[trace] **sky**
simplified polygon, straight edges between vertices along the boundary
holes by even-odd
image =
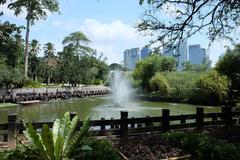
[[[54,13],[54,14],[49,13],[47,19],[38,21],[31,27],[30,34],[30,39],[38,39],[42,45],[48,42],[54,43],[57,51],[61,51],[63,47],[61,43],[64,37],[73,32],[77,31],[81,31],[88,36],[91,41],[89,46],[97,50],[100,55],[101,51],[107,58],[107,64],[116,63],[123,63],[123,52],[125,49],[138,47],[142,48],[147,44],[151,38],[138,33],[134,26],[144,13],[144,8],[138,4],[139,0],[119,0],[121,1],[113,0],[59,0],[61,14]],[[189,45],[200,44],[202,48],[206,48],[211,60],[212,60],[214,65],[220,56],[227,50],[223,47],[229,43],[225,41],[217,41],[212,44],[210,48],[208,47],[209,41],[204,33],[200,33],[187,40]],[[4,16],[0,17],[2,21],[8,20],[19,25],[25,25],[26,23],[24,13],[18,17],[14,16],[13,12],[7,9],[7,5],[0,5],[0,11],[4,11]],[[24,37],[25,32],[24,30],[23,35]]]

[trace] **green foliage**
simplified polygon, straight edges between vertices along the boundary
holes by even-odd
[[[170,72],[164,73],[165,76],[169,84],[170,88],[170,96],[183,99],[190,99],[188,98],[192,96],[192,90],[196,88],[196,82],[199,77],[199,74],[194,72],[189,72],[183,71],[185,72]]]
[[[158,72],[150,79],[149,83],[151,90],[154,91],[158,92],[161,96],[165,96],[168,95],[169,90],[169,86],[167,81],[165,77],[159,73]]]
[[[207,71],[209,68],[210,67],[205,64],[191,64],[188,60],[188,62],[183,63],[183,71],[187,71],[202,72]]]
[[[56,0],[30,0],[32,1],[24,0],[18,0],[9,4],[8,7],[9,9],[13,10],[15,15],[17,16],[21,14],[25,8],[27,12],[26,18],[25,19],[30,21],[31,24],[34,24],[35,20],[44,19],[48,18],[47,17],[47,11],[54,12],[60,11],[59,10],[58,1]]]
[[[156,72],[172,71],[175,70],[175,60],[173,57],[169,57],[157,55],[156,54],[151,56],[150,56],[141,61],[137,63],[136,69],[134,71],[133,76],[135,80],[139,80],[142,87],[145,89],[149,90],[150,88],[149,84],[149,80],[153,77]]]
[[[87,119],[82,128],[80,133],[76,135],[75,130],[78,118],[76,115],[71,121],[70,119],[70,115],[67,111],[62,119],[56,119],[53,125],[52,132],[47,125],[43,125],[42,131],[39,135],[33,127],[31,123],[25,124],[26,130],[27,131],[24,131],[25,136],[30,140],[39,153],[40,157],[44,160],[60,160],[66,158],[68,158],[69,153],[71,152],[72,146],[77,145],[73,143],[80,142],[83,138],[88,133],[89,125],[89,119]]]
[[[29,88],[39,88],[41,85],[42,84],[37,81],[35,81],[31,79],[26,79],[28,80],[24,80],[24,85],[22,86]]]
[[[234,49],[228,49],[224,55],[220,58],[215,67],[216,70],[220,73],[225,75],[231,80],[232,84],[232,89],[235,89],[240,91],[240,66],[239,68],[240,60],[240,44],[237,44]]]
[[[18,145],[15,149],[11,150],[6,150],[0,151],[0,159],[3,160],[34,160],[32,159],[37,160],[44,160],[37,155],[37,151],[35,147],[33,146],[28,146],[27,148],[23,146]]]
[[[62,43],[63,45],[68,46],[72,46],[75,52],[81,56],[86,55],[94,50],[92,49],[86,45],[91,42],[87,36],[83,33],[80,31],[76,31],[78,32],[74,32],[70,34],[71,35],[65,37]]]
[[[19,27],[14,24],[12,24],[7,21],[3,23],[0,20],[0,59],[5,61],[4,63],[8,66],[12,68],[16,67],[20,67],[21,63],[22,65],[23,57],[23,47],[21,33],[23,27]]]
[[[225,101],[228,95],[228,90],[229,92],[228,85],[229,85],[227,77],[225,76],[220,75],[217,71],[213,70],[210,71],[201,75],[199,79],[196,83],[197,86],[200,90],[200,94],[204,95],[206,101],[211,104],[216,104],[221,103]]]
[[[188,152],[192,155],[194,159],[199,160],[235,160],[240,159],[239,147],[238,147],[233,144],[227,143],[222,140],[220,140],[203,135],[190,133],[176,132],[168,132],[170,133],[166,133],[162,136],[167,140],[169,144],[175,147],[178,147]]]
[[[84,139],[83,139],[73,151],[73,159],[78,160],[120,160],[120,158],[116,152],[115,150],[114,152],[112,145],[107,141],[103,140],[99,140],[91,138],[86,138]],[[92,149],[91,150],[87,149],[89,150],[84,149],[82,146],[88,146]]]

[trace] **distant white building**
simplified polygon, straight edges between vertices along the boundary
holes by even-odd
[[[124,67],[125,67],[131,70],[134,70],[136,66],[136,64],[140,59],[140,49],[138,48],[134,48],[130,49],[126,49],[124,52]]]
[[[178,45],[170,46],[165,46],[164,45],[162,54],[166,56],[170,56],[175,57],[176,61],[176,66],[177,70],[181,71],[183,68],[183,63],[188,61],[188,53],[187,40],[183,41],[182,41],[178,47]]]
[[[207,58],[206,51],[204,48],[201,48],[200,44],[195,44],[197,45],[189,45],[189,62],[192,64],[203,64],[204,60]]]

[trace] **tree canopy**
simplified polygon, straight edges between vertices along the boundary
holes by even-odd
[[[148,89],[150,88],[149,83],[150,78],[155,75],[156,72],[172,71],[175,70],[175,59],[172,57],[168,57],[154,54],[137,63],[136,68],[134,71],[133,76],[136,80],[139,80],[142,87],[146,89]]]
[[[234,89],[240,91],[240,44],[239,44],[235,46],[236,47],[232,49],[228,49],[224,55],[220,58],[215,67],[216,70],[220,73],[225,75],[231,80],[232,84],[232,89]]]
[[[29,48],[29,42],[30,26],[33,25],[34,25],[35,21],[42,19],[46,19],[47,17],[47,11],[51,12],[55,12],[59,11],[59,7],[58,2],[57,0],[17,0],[12,2],[8,5],[9,10],[10,9],[13,10],[15,15],[18,16],[25,10],[23,9],[25,9],[27,13],[25,18],[27,22],[26,27],[25,46],[25,69],[24,67],[25,74],[25,78],[28,78],[28,68]]]
[[[240,20],[240,0],[140,0],[140,5],[148,4],[148,6],[143,17],[140,21],[137,26],[139,30],[151,35],[155,35],[157,38],[151,41],[151,43],[160,42],[164,45],[171,45],[175,43],[180,43],[182,39],[190,37],[200,31],[206,31],[209,39],[213,41],[218,38],[227,38],[231,40],[231,33],[239,26]],[[167,15],[167,19],[162,17]]]

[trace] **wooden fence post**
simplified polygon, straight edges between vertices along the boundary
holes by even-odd
[[[8,136],[8,146],[9,148],[13,148],[16,147],[16,143],[17,129],[17,122],[16,124],[17,118],[17,114],[15,113],[11,114],[9,114],[8,117],[8,133],[9,131]]]
[[[170,114],[170,110],[168,109],[162,109],[162,125],[163,131],[165,131],[169,130],[170,124],[170,119],[169,118]]]
[[[110,127],[112,129],[114,129],[114,124],[111,124]],[[111,118],[111,120],[114,120],[114,118]]]
[[[201,130],[204,126],[204,109],[199,107],[197,107],[196,110],[197,110],[196,117],[196,125],[197,129]]]
[[[4,104],[6,100],[5,99],[5,95],[1,96],[3,97],[3,102]]]
[[[132,129],[133,128],[135,127],[135,123],[131,123],[130,125]],[[132,120],[134,120],[134,117],[131,117]]]
[[[100,127],[100,130],[105,130],[105,125],[103,123]],[[104,123],[105,119],[106,118],[101,118],[101,122],[102,120]]]
[[[128,137],[128,112],[122,111],[121,110],[121,115],[120,130],[120,138],[123,139],[127,139]]]
[[[70,118],[71,120],[78,114],[76,112],[70,112]]]
[[[228,128],[232,126],[232,108],[229,106],[224,106],[223,108],[222,106],[223,120],[226,128]]]

